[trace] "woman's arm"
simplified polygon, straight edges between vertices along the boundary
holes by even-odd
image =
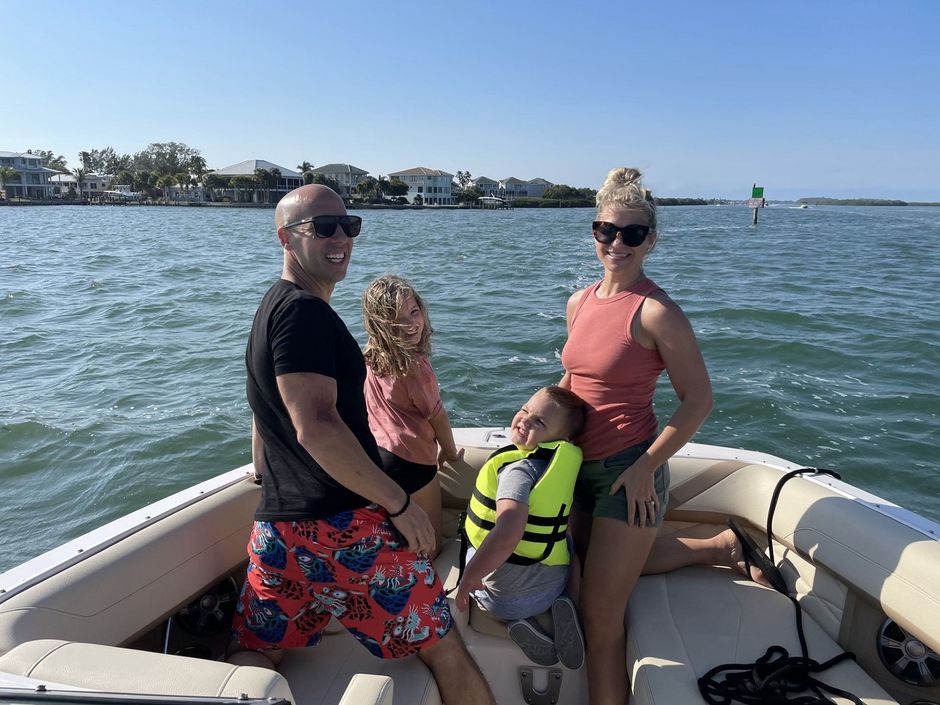
[[[634,332],[638,342],[645,347],[658,349],[679,401],[679,405],[648,450],[620,475],[611,486],[610,495],[625,487],[627,497],[632,500],[628,508],[628,523],[633,523],[634,511],[638,512],[641,525],[645,525],[648,508],[644,500],[656,497],[653,485],[653,475],[656,469],[668,460],[690,440],[708,415],[712,407],[712,394],[709,376],[692,328],[680,307],[665,295],[657,293],[648,298],[641,309]]]

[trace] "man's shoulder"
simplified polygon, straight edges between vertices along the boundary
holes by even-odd
[[[331,318],[338,317],[329,303],[289,281],[280,279],[268,289],[261,303],[261,308],[270,312],[283,314],[289,312],[310,315],[325,316]]]

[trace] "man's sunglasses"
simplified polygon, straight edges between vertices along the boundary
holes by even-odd
[[[284,228],[290,228],[311,223],[316,237],[321,238],[329,238],[336,234],[338,224],[349,238],[354,238],[360,234],[362,222],[362,218],[358,216],[345,215],[341,216],[331,215],[321,215],[284,224]]]
[[[644,242],[650,231],[650,226],[639,224],[632,224],[621,227],[616,226],[612,223],[604,221],[594,221],[592,225],[593,235],[596,241],[603,244],[609,244],[614,241],[619,233],[624,244],[630,247],[636,247],[640,245]]]

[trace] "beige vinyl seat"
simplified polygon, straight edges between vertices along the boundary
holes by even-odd
[[[157,695],[271,699],[282,698],[292,703],[321,702],[336,702],[340,705],[394,705],[394,685],[391,677],[365,673],[330,673],[330,688],[324,688],[322,680],[311,684],[305,679],[300,684],[304,690],[297,701],[284,675],[269,668],[169,655],[110,646],[44,639],[23,643],[0,657],[0,673],[6,673],[49,684],[50,689],[69,687],[108,692]],[[399,702],[425,702],[409,699],[410,690],[402,679],[403,698]],[[318,697],[308,697],[315,692]]]
[[[781,645],[793,656],[801,655],[793,605],[785,596],[749,581],[730,570],[718,568],[686,568],[669,573],[641,577],[627,609],[627,655],[634,696],[631,702],[640,705],[664,705],[705,703],[697,687],[697,679],[715,666],[730,663],[752,663],[772,645]],[[817,676],[821,681],[854,694],[868,705],[897,704],[856,662],[846,661]],[[805,611],[802,620],[810,657],[822,663],[843,651]]]
[[[286,679],[273,670],[96,644],[72,642],[54,639],[40,639],[20,644],[0,657],[0,672],[78,688],[122,693],[222,697],[238,697],[243,694],[253,698],[283,698],[293,702],[294,698]]]

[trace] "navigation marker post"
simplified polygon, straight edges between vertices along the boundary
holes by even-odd
[[[764,191],[764,187],[758,187],[755,182],[752,186],[752,191],[751,198],[747,200],[747,206],[753,210],[752,224],[756,226],[758,219],[758,209],[765,207],[765,200],[763,196]]]

